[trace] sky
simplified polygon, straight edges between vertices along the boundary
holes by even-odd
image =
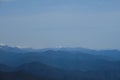
[[[0,0],[0,44],[5,44],[13,46],[20,45],[18,46],[37,48],[45,48],[66,47],[82,47],[94,49],[120,49],[120,0]]]

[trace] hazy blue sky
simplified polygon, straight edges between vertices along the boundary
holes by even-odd
[[[99,49],[120,49],[120,0],[0,0],[0,43],[2,44],[15,45],[26,46],[36,48],[56,47],[60,46],[67,47],[83,47]]]

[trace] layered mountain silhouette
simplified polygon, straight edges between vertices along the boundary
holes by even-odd
[[[55,48],[37,49],[31,49],[29,48],[23,49],[15,47],[5,46],[0,46],[0,80],[120,80],[120,51],[118,50],[94,50],[83,48]]]

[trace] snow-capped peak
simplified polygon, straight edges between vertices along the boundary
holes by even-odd
[[[30,48],[28,47],[23,46],[15,45],[10,46],[12,45],[8,45],[1,43],[0,44],[0,48],[6,47],[17,48],[23,49],[24,48]]]

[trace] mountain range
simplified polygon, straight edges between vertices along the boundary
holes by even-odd
[[[95,50],[83,48],[52,48],[38,49],[26,48],[22,48],[6,46],[0,46],[0,80],[120,80],[120,51],[118,50]]]

